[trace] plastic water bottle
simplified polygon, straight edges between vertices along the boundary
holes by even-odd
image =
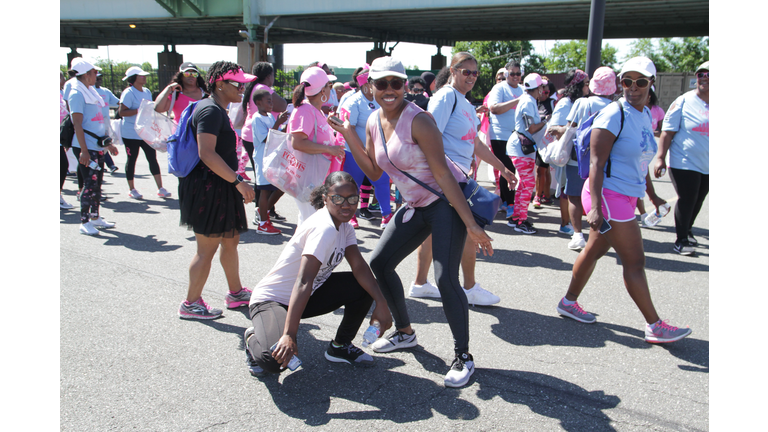
[[[295,371],[298,367],[302,365],[302,363],[300,359],[295,355],[294,354],[288,364],[288,368],[292,371]],[[277,341],[270,349],[272,351],[276,350],[277,343]]]
[[[649,227],[656,226],[661,220],[665,216],[669,213],[670,209],[670,205],[666,203],[660,207],[658,212],[656,211],[648,214],[643,222]]]
[[[380,323],[374,319],[372,326],[371,324],[366,331],[363,336],[363,340],[362,345],[364,347],[368,347],[372,343],[376,341],[380,335]]]

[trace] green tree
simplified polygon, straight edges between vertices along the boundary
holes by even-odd
[[[525,65],[527,59],[533,51],[533,46],[529,41],[461,41],[456,43],[452,50],[452,54],[465,51],[471,53],[478,61],[478,66],[479,72],[477,81],[470,95],[469,96],[475,100],[482,101],[485,96],[495,84],[495,73],[499,68],[503,67],[511,60],[516,60]]]
[[[573,40],[568,42],[556,42],[546,58],[544,65],[547,72],[556,73],[565,73],[570,69],[575,67],[586,71],[587,53],[587,40]],[[606,43],[602,48],[601,53],[601,66],[606,66],[614,68],[617,62],[616,55],[618,49]]]
[[[663,38],[659,40],[659,54],[671,67],[671,72],[694,72],[698,66],[709,59],[709,37],[686,37],[684,38]]]
[[[630,49],[624,61],[626,61],[634,57],[643,56],[649,58],[655,65],[657,72],[668,72],[672,71],[672,67],[660,54],[652,39],[637,39],[630,44]]]

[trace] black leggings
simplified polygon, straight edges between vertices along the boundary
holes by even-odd
[[[503,165],[513,173],[517,172],[516,171],[511,159],[506,153],[506,147],[507,141],[501,140],[491,140],[492,150],[493,154],[503,163]],[[510,189],[507,181],[503,176],[499,176],[500,198],[510,206],[514,205],[515,191]]]
[[[692,235],[691,231],[696,218],[700,211],[709,189],[709,175],[700,173],[696,171],[670,168],[670,177],[673,185],[678,195],[678,199],[674,214],[675,220],[676,237],[678,242],[687,239],[688,235]]]
[[[147,160],[149,164],[151,174],[156,175],[160,174],[160,168],[157,160],[156,151],[143,140],[123,138],[124,143],[127,156],[127,161],[125,170],[126,179],[130,181],[134,179],[135,166],[139,153],[139,149],[143,149]]]
[[[357,281],[352,272],[333,272],[328,278],[311,296],[300,318],[307,318],[327,314],[344,307],[344,314],[334,339],[339,345],[351,342],[356,335],[373,302],[372,298]],[[254,329],[254,336],[247,341],[249,349],[254,355],[256,363],[266,371],[274,373],[281,373],[280,366],[271,355],[271,348],[283,335],[287,314],[288,306],[274,301],[268,301],[253,304],[249,306],[250,315]]]
[[[459,281],[459,269],[467,233],[467,229],[456,211],[445,200],[439,199],[430,205],[412,210],[407,207],[401,207],[383,232],[371,256],[370,266],[394,318],[396,329],[402,329],[411,325],[406,305],[404,290],[401,280],[396,271],[397,266],[432,234],[432,242],[434,269],[437,286],[441,294],[443,309],[454,339],[454,350],[457,355],[468,351],[469,336],[468,305],[467,298]],[[406,211],[415,211],[409,221],[402,222]]]
[[[80,148],[73,147],[73,152],[78,161],[78,179],[82,179],[83,183],[80,197],[81,213],[81,223],[87,223],[90,219],[99,217],[99,211],[101,196],[101,188],[103,179],[104,163],[104,151],[93,151],[87,150],[91,161],[96,161],[100,169],[98,170],[91,169],[89,166],[83,165],[79,162],[81,152]]]
[[[63,146],[60,146],[60,190],[63,188],[68,171],[68,167],[69,163],[66,151]]]

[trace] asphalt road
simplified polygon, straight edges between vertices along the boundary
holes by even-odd
[[[673,253],[674,221],[669,215],[654,229],[643,229],[647,276],[655,305],[664,320],[694,329],[691,337],[665,347],[643,342],[643,318],[623,287],[621,264],[613,250],[599,262],[579,302],[599,319],[591,326],[560,317],[554,308],[565,293],[576,253],[565,248],[569,238],[559,233],[559,209],[550,205],[530,210],[530,218],[540,233],[527,236],[507,228],[501,215],[489,229],[496,254],[477,258],[477,280],[502,298],[494,307],[470,307],[470,348],[478,367],[469,385],[458,390],[443,387],[443,378],[452,360],[452,339],[439,300],[407,299],[420,346],[403,352],[375,355],[376,365],[367,369],[329,363],[322,355],[340,320],[339,312],[302,321],[299,334],[301,369],[260,379],[251,377],[246,367],[242,333],[250,324],[246,308],[226,312],[222,318],[209,322],[179,320],[177,310],[186,293],[189,263],[196,249],[193,234],[178,224],[177,178],[164,174],[165,187],[174,194],[170,199],[159,199],[145,159],[140,155],[135,183],[146,199],[130,200],[123,171],[125,158],[122,154],[115,159],[122,170],[105,178],[102,216],[118,225],[94,238],[78,234],[79,208],[60,212],[60,428],[64,431],[138,430],[142,431],[343,430],[426,430],[709,431],[709,201],[705,204],[693,230],[699,242],[694,258]],[[251,230],[240,237],[240,274],[244,284],[252,288],[268,272],[295,228],[298,213],[292,199],[285,198],[276,206],[288,223],[274,223],[285,235],[264,237]],[[203,296],[212,307],[224,308],[226,285],[220,265],[215,259]],[[363,220],[357,233],[361,252],[368,259],[382,230]],[[416,274],[413,255],[400,266],[399,273],[406,287]],[[658,194],[671,201],[676,196],[668,177],[655,182]],[[75,204],[76,178],[67,177],[65,199]],[[491,186],[483,166],[480,184]],[[255,205],[245,207],[252,218]],[[166,173],[165,154],[159,160]],[[363,326],[355,343],[362,341]]]

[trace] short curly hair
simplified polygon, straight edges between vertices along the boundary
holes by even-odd
[[[208,69],[207,86],[206,91],[207,89],[208,94],[213,95],[215,86],[216,80],[220,78],[227,73],[231,71],[237,73],[241,68],[238,64],[226,61],[218,61],[211,65],[212,66]]]
[[[354,184],[355,190],[359,190],[359,187],[351,174],[344,171],[335,171],[327,176],[323,185],[316,187],[312,192],[310,196],[310,203],[314,208],[318,210],[324,207],[323,195],[327,193],[330,187],[337,184],[346,182]]]

